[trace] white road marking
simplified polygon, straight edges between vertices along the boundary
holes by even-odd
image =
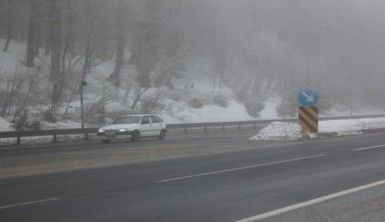
[[[351,189],[343,191],[325,196],[311,200],[297,204],[286,207],[272,211],[261,214],[247,218],[236,221],[238,222],[253,222],[258,221],[289,212],[295,210],[320,203],[326,201],[336,198],[340,197],[354,193],[367,189],[371,188],[385,184],[385,180],[381,180],[383,181],[379,181],[369,184],[365,185]]]
[[[372,149],[385,148],[385,145],[378,145],[376,146],[372,146],[360,148],[352,149],[352,151],[363,151]]]
[[[55,197],[53,198],[43,199],[41,200],[25,202],[9,205],[4,206],[0,206],[0,210],[2,210],[10,208],[24,206],[37,204],[47,202],[58,200],[60,198]]]
[[[168,182],[175,181],[183,180],[193,178],[207,176],[211,175],[227,173],[237,171],[260,167],[276,165],[284,163],[292,162],[297,161],[311,159],[326,156],[325,154],[319,154],[315,155],[309,156],[304,157],[279,161],[261,164],[247,166],[243,167],[228,169],[216,171],[213,171],[202,173],[191,175],[166,179],[155,181],[159,183],[164,183]]]

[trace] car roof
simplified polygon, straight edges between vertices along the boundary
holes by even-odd
[[[133,114],[131,115],[123,115],[119,117],[123,117],[136,116],[140,117],[145,116],[155,116],[160,117],[158,115],[154,114]]]

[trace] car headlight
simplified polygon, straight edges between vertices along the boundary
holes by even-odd
[[[129,130],[127,129],[123,128],[119,130],[121,132],[125,132]]]
[[[101,128],[101,129],[98,130],[99,133],[101,133],[105,132],[105,130]]]

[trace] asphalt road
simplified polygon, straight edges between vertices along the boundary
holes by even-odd
[[[241,133],[225,134],[198,135],[187,137],[174,137],[165,142],[145,141],[136,144],[118,143],[106,145],[101,144],[52,147],[47,146],[0,150],[0,221],[173,221],[236,221],[342,191],[361,186],[385,179],[385,133],[379,133],[310,141],[273,144],[260,144],[246,140],[253,132],[246,131]],[[318,221],[315,212],[321,208],[351,203],[367,203],[363,198],[370,197],[377,200],[378,206],[369,211],[382,215],[382,199],[385,194],[385,188],[379,186],[360,192],[371,192],[370,195],[351,194],[311,206],[311,214],[307,213],[307,207],[276,216],[278,221]],[[108,163],[117,162],[107,156],[131,156],[139,152],[135,159],[119,159],[118,164],[100,164],[100,156],[105,156]],[[17,174],[13,177],[9,177],[9,172],[24,163],[28,174]],[[78,164],[73,168],[55,168],[58,159],[71,164]],[[338,221],[339,211],[329,212],[329,221]],[[158,150],[165,149],[169,152],[175,152],[178,148],[187,151],[173,155],[167,155]],[[46,172],[32,166],[36,164],[54,170]],[[357,208],[365,212],[364,204],[357,204]],[[365,221],[358,216],[349,221]],[[152,154],[151,159],[142,153],[148,152]],[[73,158],[81,160],[73,163]],[[268,221],[276,221],[274,216]]]

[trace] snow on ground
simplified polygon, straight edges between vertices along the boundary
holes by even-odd
[[[334,120],[320,121],[319,126],[319,133],[336,133],[339,135],[349,135],[358,134],[365,130],[376,129],[380,129],[385,128],[385,118],[367,118],[363,119]],[[274,122],[262,129],[253,137],[249,140],[273,140],[277,141],[288,140],[298,140],[302,138],[301,129],[300,125],[296,123]]]
[[[302,137],[301,130],[300,126],[296,123],[277,122],[273,122],[266,127],[260,130],[254,137],[250,138],[250,140],[256,140],[254,141],[265,140],[297,140],[301,138]]]
[[[208,77],[213,71],[212,65],[203,59],[186,65],[186,69],[183,77],[173,79],[172,82],[175,89],[171,90],[156,88],[149,89],[143,97],[151,97],[162,94],[159,101],[164,109],[156,112],[169,123],[185,123],[208,122],[230,121],[249,120],[256,119],[249,115],[244,105],[239,102],[231,89],[219,81]],[[87,76],[87,80],[88,84],[85,88],[85,102],[86,106],[102,98],[104,94],[116,97],[116,87],[106,80],[113,70],[113,62],[104,62],[98,61],[100,63],[95,66]],[[123,68],[121,75],[121,84],[118,98],[108,101],[105,110],[108,118],[114,118],[118,115],[130,112],[132,100],[135,96],[134,92],[135,85],[133,81],[137,75],[137,71],[134,66],[130,65]],[[25,66],[19,65],[24,60],[25,52],[25,44],[12,41],[8,52],[4,52],[0,51],[0,71],[6,75],[12,75],[15,71],[17,65],[19,70]],[[267,93],[266,97],[268,98],[264,103],[264,107],[260,113],[258,119],[278,119],[280,118],[277,108],[281,102],[281,98],[271,93]],[[80,127],[80,123],[65,120],[61,120],[57,123],[42,122],[42,129],[67,128],[76,128]],[[69,107],[68,113],[69,119],[78,121],[80,113],[79,103],[79,98],[74,98]],[[329,111],[322,113],[323,116],[338,116],[350,114],[349,108],[342,105],[337,105]],[[366,109],[354,110],[355,115],[382,113],[385,111],[367,107]],[[190,103],[194,99],[198,100],[202,103],[202,107],[198,108],[192,107]],[[217,97],[226,99],[227,105],[218,104]],[[0,130],[8,129],[9,123],[3,124],[5,127],[0,126]],[[123,102],[127,88],[132,90],[126,95],[128,99]],[[64,113],[64,108],[60,107],[59,113]],[[267,82],[264,87],[268,91]],[[32,111],[38,107],[30,107]],[[1,46],[4,40],[0,39]],[[37,59],[39,62],[43,57]],[[0,76],[0,80],[5,77]],[[37,114],[45,110],[40,110]]]
[[[205,105],[201,108],[195,108],[189,107],[188,103],[184,103],[169,101],[169,109],[161,112],[160,115],[167,123],[189,123],[212,122],[234,121],[249,120],[253,119],[248,114],[246,108],[241,104],[233,100],[229,102],[227,107],[223,107],[214,105]]]
[[[191,66],[182,78],[173,79],[175,90],[166,90],[165,94],[161,96],[159,103],[167,108],[157,113],[160,114],[168,123],[193,122],[233,121],[240,120],[249,120],[253,118],[248,114],[244,105],[238,102],[232,90],[219,81],[214,82],[207,77],[211,70],[203,59],[201,67]],[[116,87],[106,80],[113,71],[113,61],[104,62],[98,61],[99,63],[87,75],[87,80],[88,84],[85,88],[85,106],[101,99],[103,95],[116,96]],[[117,115],[129,113],[131,109],[132,101],[135,96],[135,85],[133,81],[137,75],[137,71],[134,66],[130,65],[122,69],[121,78],[121,84],[118,98],[108,101],[105,107],[105,111],[108,117],[114,118]],[[20,72],[24,67],[20,62],[24,60],[25,52],[25,44],[12,41],[8,52],[4,52],[0,51],[0,72],[7,75],[13,75],[17,65]],[[42,129],[67,128],[78,128],[81,124],[67,120],[61,120],[60,114],[64,112],[64,107],[60,107],[58,114],[59,122],[55,123],[42,122]],[[79,115],[79,99],[77,96],[70,104],[66,118],[73,120],[77,120]],[[150,88],[142,98],[157,95],[164,89],[156,88]],[[218,95],[226,99],[227,106],[221,106],[215,103],[215,99]],[[192,108],[189,103],[194,99],[198,99],[204,105],[200,108]],[[127,103],[123,103],[125,95],[128,99]],[[126,89],[132,89],[127,96]],[[30,107],[31,111],[38,107]],[[0,38],[0,44],[5,43]],[[36,61],[40,61],[39,57]]]
[[[174,90],[159,88],[149,88],[141,98],[151,98],[161,95],[159,102],[164,108],[158,113],[167,123],[185,123],[208,122],[248,120],[254,119],[248,113],[244,105],[237,101],[234,94],[231,89],[218,82],[214,85],[206,76],[199,73],[191,73],[187,72],[183,78],[175,79],[173,81]],[[88,83],[85,96],[86,100],[96,94],[106,90],[110,89],[111,85],[106,84],[106,80],[113,69],[112,63],[102,63],[95,67],[91,73],[89,73],[87,79]],[[128,93],[128,104],[124,105],[116,101],[109,102],[106,106],[106,112],[129,111],[131,104],[130,100],[134,97],[133,92]],[[137,74],[136,68],[129,66],[123,71],[122,75],[126,82],[131,82]],[[215,103],[215,98],[219,96],[227,101],[227,106],[221,106]],[[193,108],[189,103],[195,99],[202,103],[202,107],[198,108]],[[126,86],[122,86],[121,92],[125,92]],[[133,85],[127,88],[134,88]]]
[[[0,131],[14,131],[14,128],[13,128],[11,123],[7,122],[7,121],[0,117]]]
[[[35,137],[22,137],[21,140],[21,145],[25,145],[49,144],[53,142],[53,136],[37,136]],[[80,135],[63,135],[57,136],[57,143],[77,143],[82,142],[86,143],[87,141],[83,140],[83,135],[78,134]],[[3,145],[13,145],[17,143],[16,138],[2,138],[4,139],[0,139],[0,144]],[[90,136],[89,134],[89,141],[87,142],[92,142],[99,141],[99,139],[95,136],[91,134]]]
[[[340,104],[336,104],[329,110],[321,112],[321,116],[333,117],[334,116],[347,116],[351,114],[350,108],[346,106]],[[363,106],[359,108],[355,107],[353,107],[353,112],[352,114],[357,116],[358,115],[369,115],[384,114],[385,112],[385,110],[379,108],[367,106]]]
[[[279,97],[277,96],[269,98],[264,104],[264,107],[260,113],[259,114],[260,119],[277,119],[281,118],[277,110],[277,108],[281,102],[283,100]]]
[[[80,123],[68,120],[63,120],[55,123],[53,123],[42,121],[41,124],[41,128],[44,129],[74,129],[82,127]]]
[[[7,72],[13,73],[14,72],[18,62],[23,60],[24,59],[25,51],[25,45],[22,43],[16,42],[12,42],[9,47],[9,48],[8,52],[3,52],[5,51],[0,50],[0,70]],[[4,44],[4,40],[0,38],[0,45],[3,46]]]

